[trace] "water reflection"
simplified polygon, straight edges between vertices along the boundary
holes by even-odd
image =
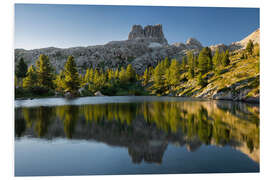
[[[99,141],[114,146],[127,147],[129,155],[134,163],[140,163],[143,161],[151,163],[162,163],[162,158],[169,143],[181,146],[186,146],[189,151],[196,151],[202,144],[209,145],[221,146],[229,145],[248,155],[254,161],[259,162],[259,107],[254,105],[239,103],[211,101],[182,101],[180,102],[150,102],[98,104],[75,106],[70,105],[51,107],[24,107],[15,109],[15,134],[16,138],[27,136],[41,138],[52,139],[58,137],[64,137],[70,139],[82,139]]]

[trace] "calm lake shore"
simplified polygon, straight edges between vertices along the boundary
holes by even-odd
[[[111,174],[182,173],[259,172],[260,167],[259,128],[260,120],[259,115],[260,111],[258,104],[218,100],[208,100],[195,98],[143,96],[104,96],[100,97],[81,97],[72,99],[60,98],[47,98],[28,100],[15,100],[15,176],[72,175]]]

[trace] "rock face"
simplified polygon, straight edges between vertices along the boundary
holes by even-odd
[[[168,43],[163,33],[162,26],[163,25],[159,24],[157,25],[153,25],[155,26],[149,25],[144,27],[144,28],[140,25],[134,25],[132,28],[131,32],[129,33],[128,40],[133,40],[142,41],[155,42],[159,43],[163,45],[168,45]]]
[[[202,47],[201,43],[193,38],[189,39],[186,44],[182,43],[178,43],[171,45],[169,45],[163,33],[162,25],[150,25],[143,27],[140,25],[134,25],[131,30],[128,36],[128,40],[120,41],[112,41],[104,45],[82,47],[64,48],[64,49],[52,47],[31,50],[15,49],[15,61],[16,61],[23,57],[27,65],[35,64],[35,62],[38,58],[40,54],[44,54],[48,56],[52,64],[58,73],[63,68],[67,58],[70,55],[74,56],[80,73],[84,73],[86,69],[91,67],[96,68],[101,68],[105,69],[110,68],[118,68],[122,66],[126,66],[131,63],[137,72],[137,73],[142,74],[147,67],[151,66],[155,66],[158,62],[166,57],[171,58],[175,58],[180,61],[186,54],[188,50],[193,50],[196,54],[200,51]]]
[[[35,63],[41,53],[48,56],[57,73],[64,67],[64,64],[69,55],[75,56],[74,57],[80,73],[84,73],[86,69],[91,67],[96,68],[102,68],[106,70],[108,68],[118,68],[122,66],[126,66],[131,63],[137,73],[142,74],[147,67],[151,66],[155,66],[158,62],[166,57],[171,58],[175,58],[180,61],[190,49],[197,55],[203,47],[199,41],[193,38],[188,39],[186,43],[177,43],[169,45],[163,33],[162,25],[158,25],[150,25],[143,27],[140,25],[134,25],[131,30],[128,36],[128,40],[120,41],[112,41],[104,45],[81,47],[64,48],[64,49],[52,47],[31,50],[15,49],[15,63],[22,57],[23,57],[28,66]],[[242,45],[247,41],[242,40],[239,46],[237,42],[234,46],[235,49],[243,47]],[[256,31],[250,38],[258,37],[258,32]],[[231,48],[224,45],[224,49]]]

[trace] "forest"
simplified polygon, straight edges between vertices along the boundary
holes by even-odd
[[[144,74],[138,75],[130,63],[125,67],[119,67],[115,69],[110,68],[106,69],[102,68],[89,68],[83,73],[79,73],[76,64],[76,60],[71,54],[67,59],[64,67],[58,74],[50,62],[49,57],[44,54],[40,54],[34,65],[27,66],[23,58],[20,59],[15,68],[15,98],[30,98],[56,96],[64,96],[68,93],[70,97],[87,96],[93,96],[97,92],[101,92],[101,94],[109,96],[134,95],[155,95],[160,96],[167,95],[176,96],[181,90],[181,86],[185,83],[191,81],[196,83],[195,87],[204,88],[209,82],[208,73],[210,72],[218,76],[224,73],[224,69],[231,64],[231,58],[237,54],[242,61],[251,57],[259,57],[259,45],[254,43],[250,40],[245,49],[239,52],[219,51],[218,49],[213,55],[210,47],[204,47],[198,55],[191,51],[188,51],[186,56],[180,61],[176,59],[172,59],[166,58],[162,60],[154,67],[151,66],[146,68]],[[259,62],[257,66],[259,67]]]

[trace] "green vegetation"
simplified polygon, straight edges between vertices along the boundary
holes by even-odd
[[[86,69],[85,73],[79,73],[76,64],[76,59],[72,56],[68,57],[63,70],[58,73],[56,73],[50,62],[48,56],[41,54],[35,64],[30,66],[26,72],[27,67],[22,58],[16,66],[15,87],[16,85],[15,98],[26,97],[41,97],[55,95],[55,94],[62,95],[69,92],[73,96],[91,96],[100,91],[102,94],[111,96],[120,95],[153,95],[164,96],[168,95],[179,96],[195,96],[201,93],[205,93],[205,97],[211,97],[213,93],[224,92],[231,92],[237,95],[243,90],[247,91],[247,97],[256,97],[259,93],[259,59],[260,51],[258,43],[254,45],[251,40],[245,49],[233,52],[217,50],[212,57],[211,49],[206,47],[201,50],[199,54],[196,54],[192,51],[187,52],[187,56],[183,57],[181,63],[176,59],[165,58],[164,60],[159,61],[155,67],[151,66],[145,69],[144,74],[137,74],[130,63],[126,66],[121,65],[117,68],[107,68],[103,67],[91,68]]]

